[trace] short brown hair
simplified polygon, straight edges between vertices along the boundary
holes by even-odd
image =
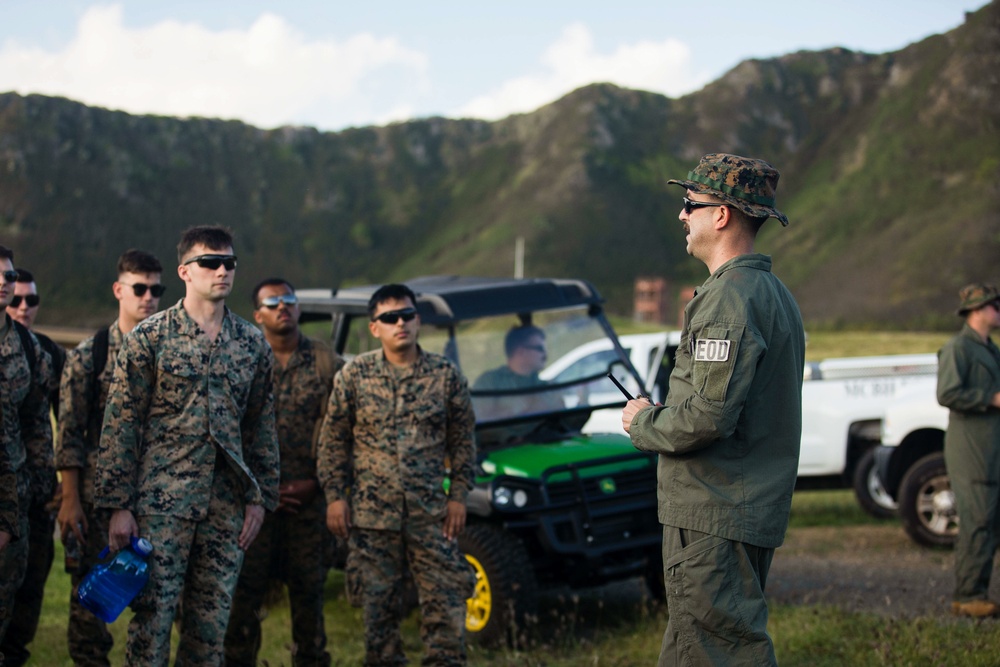
[[[178,257],[178,262],[183,263],[185,255],[196,245],[202,245],[211,250],[220,250],[233,247],[233,235],[230,229],[220,226],[195,226],[184,231],[177,247]]]
[[[5,246],[0,245],[0,259],[10,259],[13,263],[14,255],[13,251]]]
[[[133,248],[126,251],[118,258],[117,269],[119,275],[126,273],[144,274],[155,273],[162,273],[163,269],[157,258],[151,254],[138,249]]]

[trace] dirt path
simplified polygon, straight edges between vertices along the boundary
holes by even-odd
[[[950,607],[953,584],[953,552],[922,548],[910,541],[896,522],[878,526],[824,527],[794,529],[789,532],[784,546],[777,550],[767,584],[768,598],[773,602],[798,605],[831,605],[845,610],[876,613],[898,618],[911,618],[919,616],[951,617]],[[994,599],[1000,598],[1000,577],[994,576],[992,591]]]

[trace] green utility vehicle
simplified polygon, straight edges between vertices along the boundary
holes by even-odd
[[[624,406],[624,397],[607,376],[611,372],[631,394],[659,394],[653,386],[643,386],[665,377],[659,358],[641,374],[634,368],[603,312],[602,299],[594,287],[583,280],[470,278],[449,276],[420,278],[405,282],[417,295],[421,323],[420,344],[426,350],[443,354],[459,366],[469,381],[476,415],[477,483],[468,500],[468,523],[458,542],[477,575],[477,587],[467,603],[467,629],[470,639],[486,643],[508,640],[535,610],[538,592],[549,587],[585,588],[645,575],[654,595],[662,597],[661,532],[656,509],[656,456],[635,450],[624,432],[585,435],[580,432],[593,410]],[[333,347],[347,358],[378,345],[368,332],[367,302],[377,285],[336,290],[299,290],[303,321],[331,319]],[[536,345],[542,367],[537,385],[518,390],[476,389],[476,381],[483,372],[505,365],[504,336],[511,327],[529,323],[544,330],[544,349]],[[586,347],[599,339],[610,344]],[[597,352],[581,355],[580,347]]]

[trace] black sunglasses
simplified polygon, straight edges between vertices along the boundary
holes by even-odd
[[[15,295],[10,302],[10,307],[15,308],[15,309],[21,306],[22,298],[29,308],[37,307],[40,302],[40,296],[36,294],[22,295]]]
[[[227,271],[231,271],[235,269],[237,265],[237,256],[233,255],[206,254],[193,257],[183,263],[184,266],[193,263],[197,263],[199,267],[211,270],[218,270],[220,266],[224,266]]]
[[[6,270],[2,272],[3,279],[5,283],[13,283],[17,281],[18,276],[18,272],[15,270]]]
[[[141,298],[146,294],[147,290],[150,291],[154,298],[160,298],[164,293],[166,289],[166,285],[158,284],[149,285],[142,283],[129,284],[122,282],[120,284],[132,287],[135,296]]]
[[[728,204],[722,203],[704,202],[692,200],[684,196],[683,200],[684,204],[683,209],[686,214],[690,215],[694,209],[702,207],[716,207],[725,206]]]
[[[520,347],[527,349],[535,351],[541,353],[546,353],[546,347],[543,345],[538,345],[531,344],[527,345],[523,345]]]
[[[412,308],[403,309],[385,312],[372,318],[372,322],[376,320],[385,324],[396,324],[401,318],[404,322],[408,322],[412,320],[416,317],[417,313],[416,309]]]
[[[284,295],[272,296],[261,299],[258,307],[265,307],[271,309],[276,309],[279,305],[283,303],[287,306],[292,306],[298,304],[297,295],[291,294],[289,295]]]

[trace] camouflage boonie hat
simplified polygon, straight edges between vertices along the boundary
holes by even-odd
[[[991,302],[1000,302],[1000,294],[994,285],[979,283],[972,283],[962,288],[959,292],[960,305],[956,315],[964,316],[968,312],[981,307]]]
[[[784,227],[788,225],[788,218],[775,207],[775,193],[780,174],[774,167],[763,160],[720,153],[712,153],[704,156],[697,167],[688,173],[686,180],[672,179],[667,183],[680,185],[694,192],[714,195],[752,217],[776,217]]]

